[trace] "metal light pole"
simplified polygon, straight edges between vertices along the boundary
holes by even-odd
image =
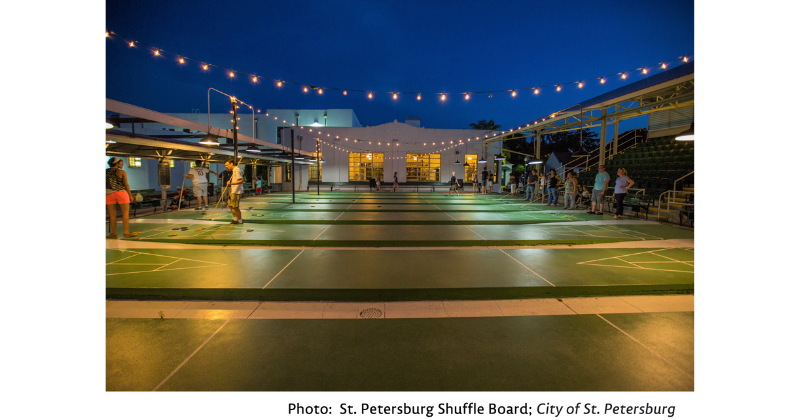
[[[291,159],[291,166],[290,173],[291,171],[292,194],[292,201],[295,205],[295,189],[294,185],[295,179],[294,172],[295,160],[294,137],[294,131],[295,130],[291,129],[291,150],[292,154]],[[302,142],[302,135],[298,135],[298,140]]]
[[[316,138],[317,156],[317,163],[318,171],[317,176],[318,174],[317,181],[317,189],[318,197],[320,194],[320,188],[321,174],[320,153],[319,138]]]

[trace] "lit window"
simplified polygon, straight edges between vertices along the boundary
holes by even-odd
[[[366,181],[370,179],[384,180],[384,153],[349,153],[349,180],[354,181]]]
[[[129,157],[128,166],[132,168],[137,167],[141,167],[141,158],[137,157]]]
[[[169,162],[169,166],[170,168],[174,168],[175,166],[175,161],[172,159],[170,159]]]
[[[441,154],[420,154],[406,153],[406,177],[407,181],[440,181],[441,161]]]

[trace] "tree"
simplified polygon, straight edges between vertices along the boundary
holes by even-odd
[[[510,150],[516,153],[502,152],[509,162],[516,165],[520,164],[524,165],[526,156],[517,153],[521,153],[529,155],[535,156],[534,143],[530,141],[520,133],[515,133],[504,137],[503,148]]]
[[[576,131],[561,132],[549,134],[542,136],[542,143],[541,156],[543,157],[555,151],[573,153],[580,148],[580,132]],[[595,132],[583,129],[583,149],[588,152],[596,149],[600,147],[598,135]]]
[[[470,123],[470,128],[477,130],[486,130],[484,131],[498,130],[501,126],[495,124],[493,120],[485,121],[487,120],[481,120],[477,123]]]

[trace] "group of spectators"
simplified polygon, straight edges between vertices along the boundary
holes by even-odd
[[[541,200],[549,206],[558,206],[558,191],[564,189],[564,204],[562,208],[573,210],[586,200],[591,199],[591,210],[586,213],[599,215],[603,214],[602,206],[604,193],[607,188],[611,178],[605,170],[605,165],[599,165],[597,173],[591,194],[586,186],[579,184],[575,173],[571,171],[566,172],[566,179],[562,179],[553,168],[545,175],[532,169],[526,173],[519,175],[512,172],[509,179],[511,194],[515,196],[517,188],[525,187],[525,193],[524,200],[531,202],[538,199],[541,193]],[[618,176],[615,181],[614,196],[616,207],[614,219],[622,218],[623,202],[629,188],[634,185],[634,181],[627,176],[627,172],[624,168],[620,168],[616,171]]]

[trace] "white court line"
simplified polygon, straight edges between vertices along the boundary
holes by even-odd
[[[646,251],[635,253],[612,257],[602,258],[594,260],[580,262],[576,264],[584,264],[599,261],[605,260],[611,258],[619,258],[631,256],[636,255],[645,254],[654,252],[658,252],[668,249],[666,248],[656,250]]]
[[[574,230],[574,231],[584,235],[588,235],[594,237],[598,237],[598,236],[588,232],[579,230],[574,227],[569,226],[565,226],[565,228],[569,229]]]
[[[675,272],[682,273],[693,274],[693,271],[674,270],[654,268],[638,267],[629,267],[612,265],[598,264],[590,264],[596,266],[609,267],[613,268],[628,269],[647,270],[658,271]]]
[[[276,278],[296,259],[303,253],[305,249],[304,249],[294,257],[285,267],[281,270],[266,284],[261,288],[264,289]]]
[[[690,379],[693,380],[693,376],[684,371],[672,363],[667,360],[652,349],[642,343],[623,330],[612,323],[603,317],[599,314],[595,314],[600,318],[631,339],[635,342],[643,347],[649,351],[657,357],[677,370],[683,374]]]
[[[166,267],[179,261],[181,260],[175,260],[175,261],[165,264],[162,265],[162,267],[157,268],[154,270],[151,271],[158,271]]]
[[[528,267],[524,264],[517,260],[502,249],[499,250],[502,252],[510,258],[515,261],[521,265],[552,286],[555,287],[555,285],[550,282],[540,275]]]
[[[315,237],[313,241],[315,241],[331,226],[333,225],[329,225],[321,232],[320,233],[320,234]]]
[[[664,258],[680,263],[692,266],[693,267],[694,267],[693,262],[694,264],[694,261],[688,262],[690,261],[682,261],[678,260],[668,257],[664,256],[660,254],[655,254],[657,253],[653,252],[653,255],[656,255],[660,257]]]
[[[483,237],[479,234],[470,228],[466,225],[461,225],[464,227],[469,230],[473,233],[478,236],[482,239],[486,241],[487,239]]]
[[[106,265],[114,264],[119,262],[120,261],[130,258],[134,257],[139,254],[134,252],[134,255],[131,255],[109,263],[106,263]]]
[[[224,322],[222,326],[221,326],[207,339],[191,354],[163,380],[152,390],[156,391],[169,379],[184,365],[206,344],[231,320],[230,318]]]
[[[203,268],[214,267],[216,266],[197,266],[195,267],[188,267],[168,269],[160,270],[160,269],[144,271],[134,272],[116,273],[106,274],[106,276],[110,276],[121,275],[131,274],[150,273],[158,271],[166,271],[181,270],[199,268]]]
[[[453,217],[453,216],[446,212],[444,213],[453,219],[453,220],[457,221],[457,219]]]

